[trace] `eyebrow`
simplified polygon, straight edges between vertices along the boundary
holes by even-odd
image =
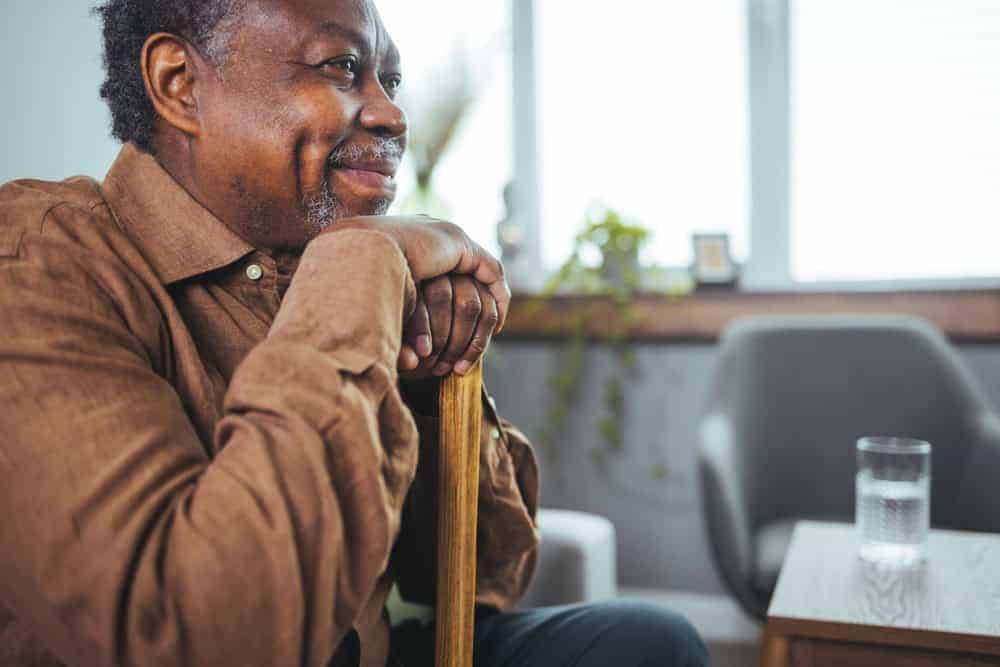
[[[313,36],[321,34],[326,34],[340,37],[353,42],[359,46],[369,46],[367,37],[361,32],[353,28],[334,21],[326,21],[321,24],[313,34]]]
[[[367,50],[371,49],[366,35],[358,30],[335,21],[330,20],[322,23],[313,34],[313,36],[324,34],[336,36],[347,40]],[[386,61],[397,66],[400,64],[401,58],[399,51],[394,42],[389,39],[389,45],[386,51]]]
[[[386,48],[385,63],[399,67],[401,64],[401,56],[399,51],[395,44],[390,40],[387,50]]]

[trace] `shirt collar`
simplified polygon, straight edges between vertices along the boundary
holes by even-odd
[[[121,150],[101,186],[103,196],[119,223],[150,263],[165,285],[230,265],[255,249],[194,199],[153,157],[127,142]]]

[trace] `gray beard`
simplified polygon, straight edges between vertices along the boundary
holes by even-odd
[[[306,226],[316,235],[331,225],[337,219],[343,216],[342,208],[339,202],[330,191],[329,177],[324,175],[320,192],[305,197],[303,204]]]
[[[328,177],[324,176],[321,191],[313,195],[309,195],[304,198],[303,205],[305,213],[305,221],[308,228],[317,234],[328,228],[339,219],[348,215],[339,201],[330,190]],[[376,216],[381,216],[386,214],[391,203],[387,198],[376,201],[368,210],[358,212],[357,215]]]
[[[347,215],[341,204],[331,192],[329,180],[329,170],[323,177],[320,192],[304,197],[303,206],[307,226],[317,234],[335,223],[337,219]],[[365,158],[376,160],[389,156],[398,157],[402,151],[398,140],[394,139],[378,138],[372,146],[363,150],[353,145],[343,146],[333,151],[328,161],[328,168],[331,169],[345,159],[355,160]],[[386,214],[391,203],[387,198],[374,203],[368,210],[356,213],[360,215],[380,216]]]

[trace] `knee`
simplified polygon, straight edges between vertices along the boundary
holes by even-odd
[[[613,634],[637,656],[641,665],[675,665],[679,667],[706,667],[709,663],[708,650],[699,634],[685,617],[662,606],[642,601],[621,600],[610,603],[614,624]]]

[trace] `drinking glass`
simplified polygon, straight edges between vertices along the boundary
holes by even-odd
[[[864,560],[881,564],[914,565],[925,560],[930,510],[930,470],[931,444],[921,440],[892,437],[864,437],[857,441],[856,506],[856,524],[859,541],[859,556]]]

